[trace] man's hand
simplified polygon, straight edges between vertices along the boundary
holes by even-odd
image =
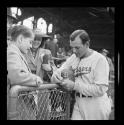
[[[37,86],[40,87],[43,83],[42,79],[38,76],[37,75],[36,82]]]
[[[64,79],[68,78],[73,81],[75,81],[75,78],[74,73],[72,69],[72,67],[68,67],[70,68],[63,69],[61,73],[63,78],[66,78]]]
[[[61,83],[63,79],[61,76],[61,71],[56,70],[53,74],[51,78],[51,81],[54,83]]]
[[[64,79],[61,84],[65,89],[69,90],[73,90],[75,84],[76,83],[68,79]]]

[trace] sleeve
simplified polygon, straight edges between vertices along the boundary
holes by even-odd
[[[106,59],[104,58],[100,58],[97,63],[94,70],[94,83],[97,84],[101,84],[108,85],[109,75],[109,65]]]
[[[57,78],[58,76],[59,79],[63,79],[61,76],[62,69],[63,70],[69,68],[72,60],[72,56],[70,57],[64,62],[60,68],[56,69],[56,71],[54,71],[52,76],[51,79],[52,82],[55,83],[59,82]]]
[[[74,54],[68,58],[67,59],[62,65],[62,66],[58,69],[62,71],[63,69],[67,69],[74,65],[75,62],[77,62],[76,58],[77,59],[75,54]]]
[[[35,75],[31,73],[23,67],[21,63],[21,59],[20,59],[18,54],[13,52],[8,52],[7,55],[7,64],[8,76],[9,80],[10,78],[11,84],[21,85],[32,86],[36,86],[36,80],[38,76]]]
[[[94,70],[94,80],[92,84],[89,83],[85,84],[87,83],[83,83],[82,78],[80,77],[76,80],[75,84],[74,89],[75,90],[87,96],[94,96],[96,97],[101,96],[106,93],[106,92],[108,89],[108,83],[109,71],[109,67],[107,61],[104,59],[100,59],[97,63]]]
[[[110,67],[110,72],[114,72],[114,66],[112,61],[109,57]]]

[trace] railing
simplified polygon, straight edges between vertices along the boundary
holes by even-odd
[[[11,88],[9,92],[9,100],[8,115],[8,120],[69,120],[70,118],[70,93],[67,91],[58,87],[56,84],[43,84],[42,86],[38,88],[22,86],[16,85]]]

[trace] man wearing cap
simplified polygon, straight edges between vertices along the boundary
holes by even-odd
[[[108,90],[109,66],[105,57],[101,54],[89,48],[90,43],[90,39],[88,33],[84,30],[76,30],[71,34],[70,39],[70,45],[72,48],[74,54],[70,57],[67,60],[57,71],[53,74],[52,79],[53,82],[58,83],[68,90],[75,90],[75,96],[76,100],[73,111],[71,120],[107,120],[109,119],[109,115],[111,111],[111,104],[106,92]],[[74,79],[76,80],[72,80],[69,78],[64,79],[61,77],[61,73],[65,67],[66,68],[70,69],[67,67],[71,67],[74,73]]]

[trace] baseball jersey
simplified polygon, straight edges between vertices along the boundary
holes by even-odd
[[[106,92],[108,88],[105,86],[108,86],[109,70],[109,66],[107,61],[105,57],[99,53],[95,51],[93,51],[92,55],[91,55],[88,57],[81,59],[77,67],[74,72],[75,79],[75,83],[74,90],[75,90],[87,96],[101,96]]]

